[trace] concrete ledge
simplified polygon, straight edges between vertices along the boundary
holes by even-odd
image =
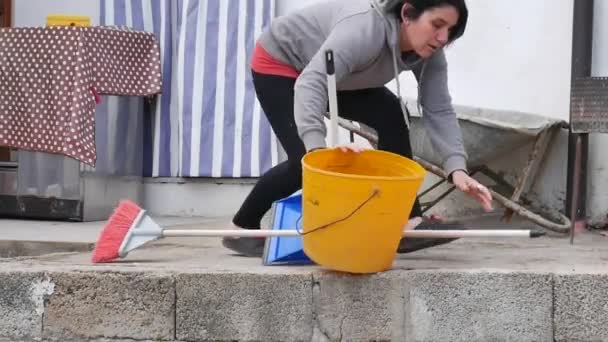
[[[276,275],[244,273],[240,274],[200,274],[181,275],[177,277],[177,338],[181,340],[198,341],[311,341],[312,328],[312,278],[308,275]]]
[[[0,340],[27,341],[260,341],[554,341],[554,326],[556,341],[604,341],[608,335],[608,323],[601,313],[608,302],[605,277],[582,275],[557,276],[536,273],[411,271],[397,270],[370,276],[350,276],[321,271],[291,274],[261,274],[253,272],[221,272],[177,274],[161,276],[138,273],[61,272],[48,274],[15,272],[3,273],[0,282],[0,312],[5,318],[0,321]]]
[[[4,339],[0,336],[0,342],[60,342],[84,342],[82,341],[91,342],[191,342],[189,341],[181,341],[173,340],[159,341],[145,340],[123,339],[99,338],[82,340],[82,338],[70,339],[62,339],[58,340],[54,339],[53,340],[47,339],[40,339],[32,340],[30,339],[26,340]]]
[[[164,340],[174,339],[175,289],[173,278],[138,273],[128,274],[86,273],[53,273],[49,275],[56,291],[47,299],[44,310],[44,322],[43,337],[48,339],[65,340],[65,339],[84,340],[101,337],[110,338]]]
[[[90,253],[76,252],[0,260],[0,341],[85,342],[148,342],[243,341],[403,341],[407,342],[458,341],[608,341],[608,320],[603,316],[608,303],[608,281],[604,256],[608,251],[605,237],[595,234],[582,234],[572,246],[567,240],[548,237],[537,239],[465,239],[414,253],[397,256],[391,271],[373,275],[357,276],[329,272],[315,266],[263,266],[260,259],[237,257],[221,245],[220,239],[187,237],[166,239],[149,244],[110,264],[91,265]],[[217,222],[190,223],[194,229],[201,225],[217,226]],[[82,234],[83,225],[78,224],[72,234]]]
[[[227,182],[223,183],[198,181],[189,181],[184,183],[179,181],[168,182],[158,181],[144,183],[144,189],[145,197],[143,205],[149,213],[156,216],[207,217],[226,217],[234,215],[245,198],[253,187],[253,183],[244,181],[238,182]],[[166,200],[169,198],[173,199],[170,201]]]
[[[553,306],[552,275],[503,272],[413,272],[405,280],[408,287],[406,329],[406,341],[460,341],[467,342],[480,341],[553,341],[553,323],[552,316]]]
[[[44,311],[44,303],[46,296],[53,293],[53,285],[45,278],[43,274],[36,273],[16,272],[0,273],[0,318],[0,338],[6,338],[12,340],[32,340],[41,338],[42,330],[42,319]]]
[[[608,306],[608,275],[562,275],[554,278],[555,312],[555,341],[563,342],[570,341],[608,341],[608,318],[605,313]]]
[[[332,273],[321,273],[315,276],[313,297],[314,303],[314,332],[319,339],[315,341],[405,341],[405,295],[404,278],[402,272],[389,272],[384,274],[368,276],[351,276]]]

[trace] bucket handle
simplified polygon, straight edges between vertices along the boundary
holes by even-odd
[[[374,187],[369,197],[359,205],[349,214],[345,217],[329,223],[322,225],[304,233],[300,230],[299,226],[299,222],[303,216],[301,214],[296,224],[296,229],[299,235],[303,236],[318,231],[328,228],[333,225],[344,221],[350,218],[360,210],[374,198],[380,195],[381,189]]]

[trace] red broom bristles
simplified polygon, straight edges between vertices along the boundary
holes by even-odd
[[[92,257],[92,262],[95,263],[107,262],[119,258],[118,252],[121,245],[129,230],[137,217],[142,210],[138,205],[131,201],[127,200],[122,200],[104,227],[97,241]]]

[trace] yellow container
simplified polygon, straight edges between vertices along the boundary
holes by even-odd
[[[48,15],[47,18],[47,26],[86,26],[86,27],[90,26],[90,17],[86,16],[81,16],[59,15]]]
[[[392,153],[376,150],[368,150],[361,153],[344,153],[336,149],[325,149],[308,153],[303,159],[302,218],[303,249],[307,256],[318,265],[332,270],[356,274],[361,274],[381,272],[392,268],[397,249],[416,197],[425,175],[425,169],[413,160]]]

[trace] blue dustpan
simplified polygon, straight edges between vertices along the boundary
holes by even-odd
[[[263,258],[264,265],[308,265],[313,263],[306,255],[303,250],[302,239],[299,237],[268,237],[266,241]],[[301,229],[302,197],[300,191],[290,196],[274,203],[274,210],[272,214],[272,220],[271,229],[276,230],[286,230]]]

